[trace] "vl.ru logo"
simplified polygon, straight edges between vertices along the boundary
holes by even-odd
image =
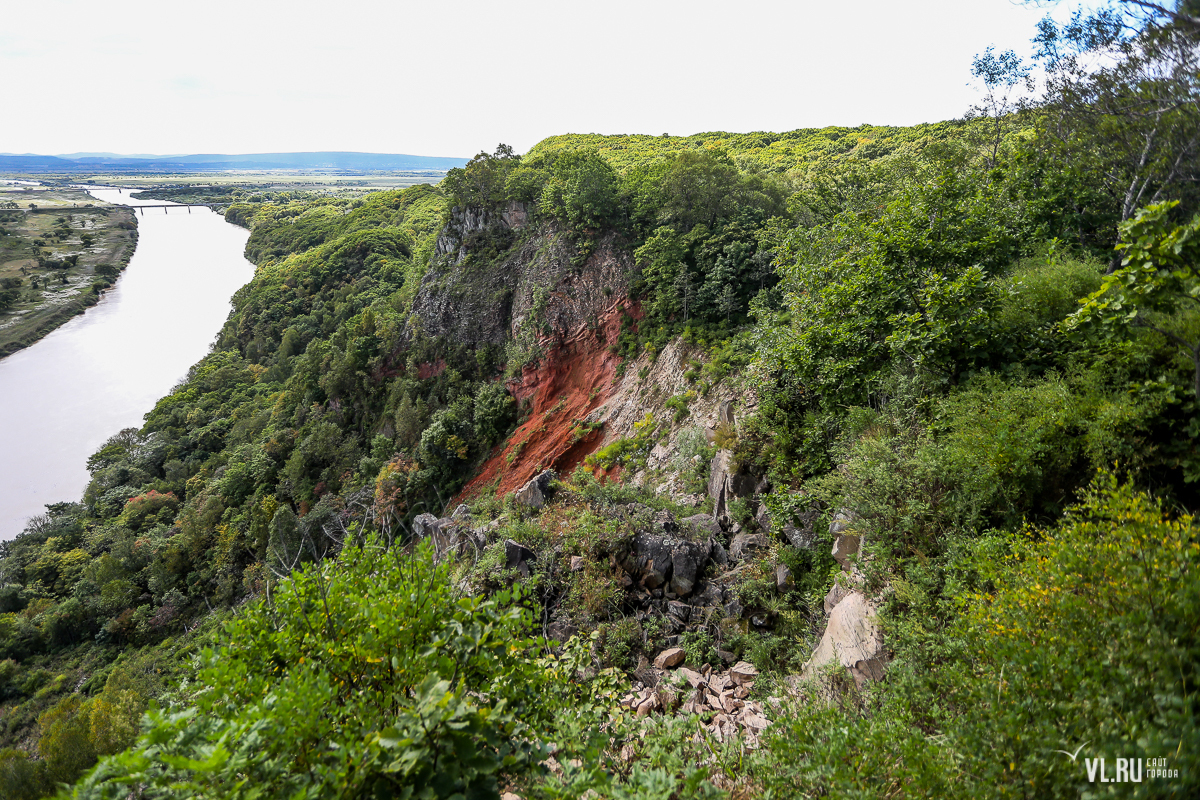
[[[1084,757],[1084,765],[1090,783],[1140,783],[1147,779],[1178,779],[1180,770],[1168,766],[1168,758],[1116,758],[1113,771],[1109,773],[1109,766],[1103,757],[1093,759]],[[1090,742],[1084,742],[1073,752],[1062,750],[1055,751],[1069,757],[1074,764],[1080,751]]]

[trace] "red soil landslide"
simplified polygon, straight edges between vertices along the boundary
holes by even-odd
[[[613,394],[619,357],[609,351],[609,346],[615,344],[620,333],[622,313],[636,313],[635,309],[626,309],[623,300],[612,303],[600,316],[598,329],[580,328],[564,338],[545,338],[540,343],[548,355],[524,370],[520,379],[509,381],[509,390],[516,399],[530,403],[530,416],[511,436],[500,451],[485,462],[478,473],[451,502],[450,507],[477,495],[495,484],[498,496],[517,490],[541,471],[549,468],[566,475],[600,446],[604,436],[599,430],[580,438],[582,424],[591,412],[605,403]]]

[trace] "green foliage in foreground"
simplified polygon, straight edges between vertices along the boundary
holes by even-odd
[[[1172,518],[1158,502],[1109,476],[1101,476],[1061,523],[1047,530],[1028,529],[1009,537],[994,536],[950,548],[944,556],[896,581],[886,616],[896,654],[887,681],[861,697],[851,691],[832,704],[811,696],[791,709],[770,740],[769,753],[754,762],[760,785],[781,797],[821,792],[840,797],[1019,797],[1192,796],[1200,782],[1200,641],[1195,634],[1200,612],[1200,529],[1191,515]],[[1105,758],[1110,779],[1118,758],[1162,759],[1180,778],[1123,785],[1088,783],[1085,758]],[[1059,753],[1081,748],[1077,762]]]
[[[268,597],[251,604],[226,627],[221,648],[206,654],[192,708],[151,712],[148,732],[132,750],[102,762],[74,792],[74,797],[123,798],[136,786],[141,797],[497,797],[500,781],[531,773],[546,756],[544,731],[568,706],[583,715],[591,708],[568,663],[541,656],[542,644],[530,637],[531,619],[518,594],[501,593],[488,598],[459,596],[451,587],[447,568],[433,566],[428,549],[409,555],[369,539],[278,584]]]

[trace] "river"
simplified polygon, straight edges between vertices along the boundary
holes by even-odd
[[[105,440],[125,427],[141,427],[144,415],[205,355],[229,312],[231,295],[252,277],[255,268],[242,255],[249,233],[205,208],[147,209],[138,215],[139,240],[130,264],[100,302],[29,347],[0,360],[0,540],[10,539],[20,532],[29,517],[44,512],[46,503],[80,500],[89,478],[85,461]],[[126,205],[163,204],[162,200],[137,201],[116,189],[90,189],[90,194],[103,201]]]

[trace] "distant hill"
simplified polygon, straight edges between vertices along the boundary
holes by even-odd
[[[463,158],[347,152],[303,152],[299,153],[217,154],[198,154],[178,156],[138,156],[77,154],[70,156],[52,156],[28,154],[0,154],[0,171],[39,172],[64,172],[95,171],[99,169],[117,169],[127,171],[212,171],[262,169],[303,170],[333,170],[357,172],[382,171],[410,171],[429,170],[444,171],[465,165],[469,159]]]

